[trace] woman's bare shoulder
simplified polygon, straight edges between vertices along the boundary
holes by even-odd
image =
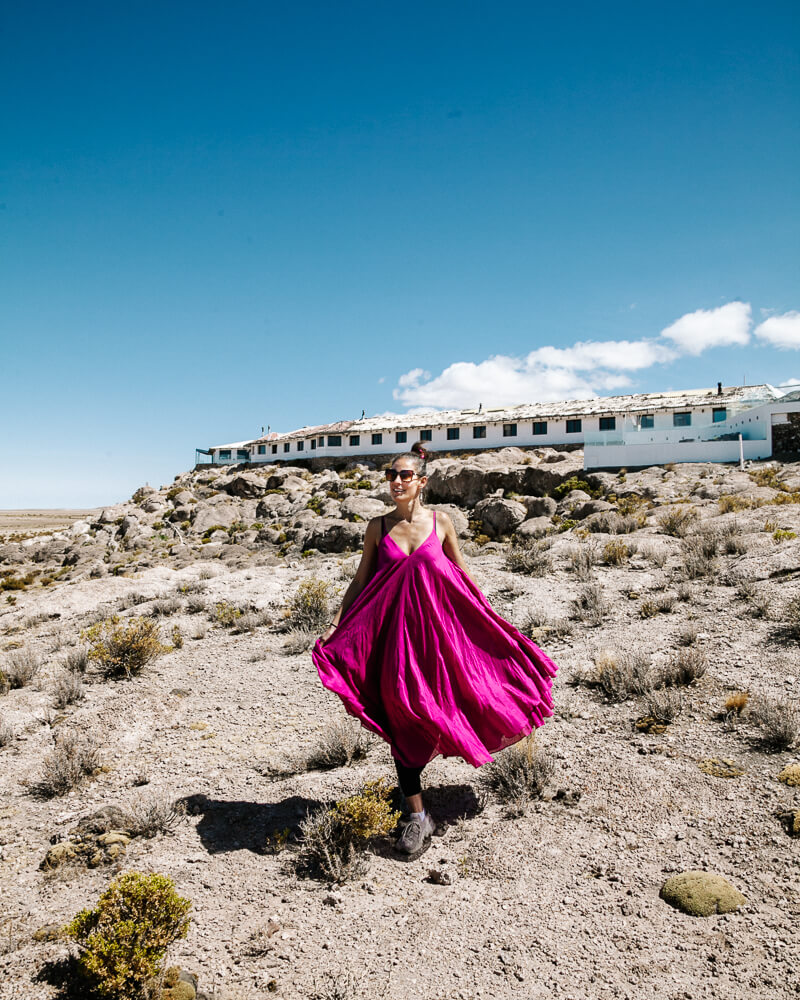
[[[437,520],[441,523],[446,526],[452,526],[452,520],[447,512],[447,511],[434,508],[435,510]]]

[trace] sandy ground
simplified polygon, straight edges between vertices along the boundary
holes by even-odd
[[[295,876],[292,848],[273,855],[264,851],[268,836],[296,825],[311,807],[356,791],[365,779],[393,776],[388,748],[375,743],[365,762],[327,772],[305,770],[303,762],[325,725],[343,715],[337,699],[321,688],[308,654],[286,655],[282,636],[266,625],[239,635],[183,608],[161,622],[164,636],[177,623],[187,640],[131,681],[87,680],[85,699],[57,714],[50,706],[60,660],[88,624],[124,604],[126,595],[180,594],[181,585],[202,580],[208,602],[250,600],[260,608],[277,607],[311,574],[345,588],[354,557],[324,555],[232,569],[214,558],[177,570],[162,565],[127,576],[80,580],[22,593],[0,619],[5,656],[21,645],[42,654],[45,665],[33,684],[0,697],[0,716],[17,734],[0,752],[0,875],[0,999],[49,1000],[60,994],[40,973],[66,946],[31,940],[41,925],[65,921],[98,897],[116,870],[167,873],[193,905],[189,936],[174,948],[173,960],[200,976],[200,988],[209,998],[365,998],[448,1000],[480,998],[675,1000],[773,1000],[800,996],[796,954],[800,938],[800,840],[789,838],[775,814],[800,805],[800,791],[776,780],[781,768],[800,759],[800,749],[766,753],[748,716],[726,725],[718,715],[728,693],[795,698],[800,684],[799,648],[779,640],[774,617],[800,589],[798,540],[776,543],[763,530],[764,510],[736,514],[748,553],[721,557],[715,575],[692,582],[671,613],[642,618],[641,600],[677,590],[671,576],[680,543],[650,526],[635,533],[635,539],[669,549],[667,564],[658,568],[642,550],[621,567],[598,565],[594,573],[610,603],[601,626],[576,623],[572,635],[537,639],[560,667],[554,688],[556,712],[536,737],[558,763],[553,786],[571,794],[533,803],[526,817],[509,819],[498,801],[483,802],[476,770],[458,760],[436,760],[425,772],[428,803],[442,827],[423,856],[406,862],[378,844],[365,877],[334,887]],[[641,698],[614,705],[576,680],[599,651],[648,650],[657,666],[678,648],[680,634],[693,625],[711,666],[684,694],[683,713],[661,736],[639,733],[632,723],[643,711]],[[125,803],[156,789],[191,801],[191,810],[172,834],[132,841],[121,864],[46,874],[38,867],[52,841],[101,805]],[[537,578],[507,571],[504,546],[466,546],[471,572],[500,613],[519,625],[531,611],[563,618],[579,586],[566,559],[575,539],[556,536],[551,573]],[[61,798],[38,800],[29,790],[54,739],[67,729],[96,735],[106,770]],[[691,868],[724,875],[748,900],[738,912],[701,918],[678,913],[658,897],[665,878]],[[743,566],[773,602],[772,618],[753,618],[724,571]],[[733,760],[742,774],[729,778],[706,774],[698,765],[709,758]],[[800,508],[790,505],[780,511],[781,524],[800,532]],[[266,927],[262,954],[252,954],[252,934]],[[431,868],[450,876],[449,886],[429,881]],[[147,613],[146,603],[124,613]]]
[[[79,520],[90,519],[99,513],[99,509],[52,509],[0,510],[0,535],[39,533],[50,532],[67,527]]]

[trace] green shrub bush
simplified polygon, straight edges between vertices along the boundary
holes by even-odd
[[[89,659],[97,663],[105,676],[110,678],[124,676],[129,678],[141,671],[143,667],[167,650],[161,643],[159,629],[155,621],[135,617],[122,621],[116,614],[111,617],[90,627],[81,636],[89,645]]]
[[[154,995],[159,987],[163,960],[170,945],[177,940],[186,936],[189,924],[190,901],[176,894],[173,881],[164,875],[129,872],[118,877],[109,887],[93,909],[82,910],[64,929],[79,945],[78,971],[95,996],[115,1000],[143,1000]]]

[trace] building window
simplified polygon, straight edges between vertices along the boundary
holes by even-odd
[[[691,426],[691,412],[673,412],[673,426],[677,427],[684,426]]]
[[[539,421],[537,422],[533,422],[532,427],[532,431],[533,435],[547,435],[547,421]]]
[[[300,440],[297,443],[297,451],[303,451],[304,449],[304,441]]]
[[[360,435],[350,435],[349,442],[351,447],[358,447],[360,444]]]
[[[472,427],[472,436],[475,438],[486,438],[486,427]]]
[[[310,440],[310,447],[313,451],[314,450],[316,449],[317,445],[316,439],[315,438]]]
[[[503,424],[503,436],[508,437],[517,436],[517,423],[510,423],[508,424]]]
[[[724,406],[720,408],[713,408],[712,413],[712,423],[721,422],[726,420],[727,416],[727,410]]]
[[[240,461],[249,461],[249,450],[239,449],[237,451],[237,459]]]
[[[328,447],[340,447],[342,443],[342,439],[341,435],[328,435]]]
[[[319,446],[324,446],[324,436],[319,436],[317,440]]]
[[[405,443],[407,440],[407,431],[398,431],[395,435],[395,443]]]
[[[374,445],[382,445],[382,433],[373,433],[371,437],[371,443]]]
[[[271,447],[272,454],[277,454],[278,449],[277,446],[278,445],[273,444]]]
[[[460,437],[460,429],[456,427],[457,428],[447,428],[447,440],[458,440]]]
[[[420,441],[432,441],[432,429],[424,429],[420,431]]]
[[[258,455],[262,455],[266,454],[266,446],[262,444],[263,445],[258,445]]]
[[[582,419],[570,419],[566,421],[566,433],[580,433],[582,429]]]
[[[226,449],[227,450],[219,450],[219,456],[220,460],[229,460],[231,457],[231,451]]]
[[[615,429],[615,417],[599,417],[599,431],[609,431]]]
[[[639,421],[639,425],[640,429],[654,429],[654,415],[641,415]]]

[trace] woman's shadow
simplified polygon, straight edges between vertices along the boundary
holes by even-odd
[[[275,803],[213,799],[203,794],[195,794],[181,800],[188,814],[201,817],[197,827],[197,832],[203,845],[210,855],[243,850],[258,854],[267,854],[269,839],[287,835],[296,840],[301,823],[307,815],[326,803],[296,795]]]

